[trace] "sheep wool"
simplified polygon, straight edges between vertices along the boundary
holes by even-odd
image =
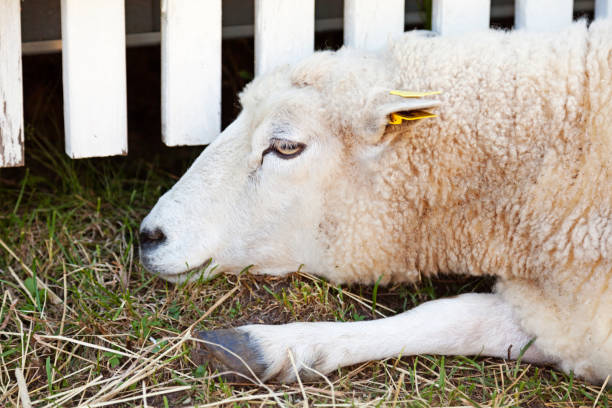
[[[536,345],[562,361],[562,368],[593,381],[602,381],[612,373],[612,118],[612,21],[597,21],[588,26],[584,21],[576,23],[562,33],[550,34],[494,31],[457,37],[431,37],[409,32],[376,55],[348,49],[319,53],[290,69],[288,87],[314,87],[326,108],[321,114],[343,141],[345,165],[341,167],[325,197],[329,210],[321,233],[330,250],[328,279],[339,282],[374,282],[381,275],[384,282],[417,280],[420,276],[446,272],[498,276],[497,291],[514,307],[525,329],[536,337]],[[439,118],[384,126],[386,118],[375,114],[378,107],[398,99],[388,90],[440,91]],[[243,96],[243,104],[255,103],[273,81],[276,87],[288,73],[281,70],[274,79],[250,86]],[[379,154],[380,160],[361,160],[369,154]]]

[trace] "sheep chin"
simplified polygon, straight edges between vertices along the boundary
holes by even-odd
[[[202,278],[206,280],[210,279],[218,274],[217,265],[213,265],[212,258],[209,259],[200,265],[178,273],[165,273],[162,271],[152,271],[155,275],[164,280],[172,283],[179,284],[187,282],[194,282]]]

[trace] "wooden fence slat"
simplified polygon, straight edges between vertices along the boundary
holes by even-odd
[[[221,125],[221,4],[221,0],[163,0],[161,5],[162,37],[162,139],[167,146],[208,144],[219,134]]]
[[[549,32],[558,31],[571,24],[573,17],[573,0],[516,0],[515,7],[515,28],[520,29],[525,29],[530,31]]]
[[[612,0],[596,0],[595,7],[595,18],[600,19],[608,18],[612,17]]]
[[[442,35],[454,35],[477,31],[482,31],[488,29],[490,25],[490,0],[433,0],[432,7],[432,30]]]
[[[280,65],[291,63],[310,55],[314,50],[314,0],[255,0],[255,74],[260,75]]]
[[[127,154],[127,123],[124,0],[61,0],[61,7],[63,62],[64,112],[66,144],[66,153],[73,158],[78,158]]]
[[[21,0],[1,0],[0,5],[0,167],[8,167],[24,165],[24,156],[23,145],[24,141],[23,128],[23,107],[22,84],[21,49],[20,6]]]
[[[375,50],[385,45],[388,39],[399,35],[404,32],[404,8],[405,4],[404,0],[386,0],[382,1],[360,0],[345,0],[344,5],[344,44],[353,47],[371,50]]]

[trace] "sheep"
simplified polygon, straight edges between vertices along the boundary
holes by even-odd
[[[516,359],[523,350],[523,361],[553,365],[598,384],[612,374],[612,66],[612,20],[591,23],[578,22],[556,35],[495,31],[456,37],[431,37],[409,32],[376,53],[349,49],[319,52],[300,62],[254,79],[241,94],[242,113],[201,155],[173,188],[163,195],[141,224],[141,260],[147,269],[174,283],[190,278],[189,271],[202,266],[197,274],[236,273],[249,264],[253,273],[281,275],[301,268],[337,283],[411,282],[439,273],[497,276],[494,294],[471,294],[431,301],[394,317],[364,322],[330,322],[253,325],[199,333],[204,357],[248,377],[288,382],[327,373],[339,367],[375,359],[414,354],[479,355]],[[426,107],[439,117],[390,124],[390,115]],[[438,91],[442,94],[421,99],[400,97],[391,90]]]

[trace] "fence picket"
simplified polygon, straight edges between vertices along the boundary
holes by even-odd
[[[294,62],[314,52],[314,0],[255,0],[255,74],[260,75],[280,65]]]
[[[61,9],[63,53],[64,116],[65,122],[66,152],[71,158],[78,158],[127,154],[127,128],[124,0],[61,0]]]
[[[0,167],[22,166],[24,162],[23,109],[21,53],[20,0],[5,0],[0,3]]]
[[[571,24],[573,16],[573,0],[516,0],[515,7],[515,27],[518,29],[524,29],[532,31],[549,32],[557,31]]]
[[[595,7],[595,18],[600,19],[612,17],[612,0],[596,0]]]
[[[162,31],[162,138],[167,146],[208,144],[220,133],[221,120],[221,0],[164,0],[161,7]]]
[[[344,5],[344,44],[353,47],[371,50],[374,50],[385,45],[389,38],[399,35],[404,32],[404,0],[386,0],[382,2],[373,2],[370,0],[345,0]]]
[[[490,0],[464,0],[460,1],[454,0],[433,0],[432,7],[432,30],[442,35],[453,35],[485,30],[490,26]]]

